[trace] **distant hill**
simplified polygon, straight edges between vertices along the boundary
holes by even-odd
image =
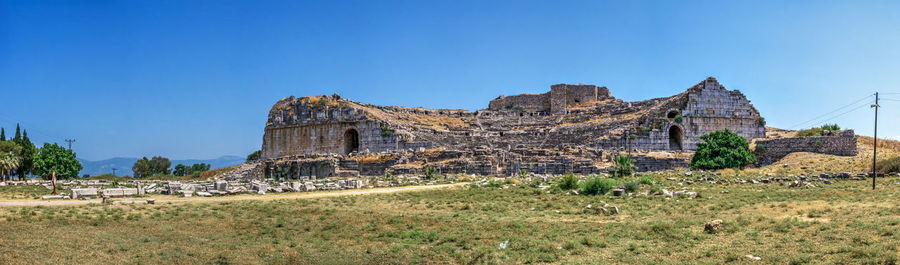
[[[108,173],[112,173],[112,168],[117,168],[116,175],[120,176],[129,175],[133,175],[132,166],[139,158],[126,158],[118,157],[109,159],[97,161],[90,161],[82,159],[78,159],[81,163],[83,168],[79,175],[88,174],[94,176]],[[223,156],[218,158],[202,160],[203,159],[172,160],[172,167],[180,163],[181,164],[190,165],[198,163],[205,163],[210,164],[213,169],[241,164],[245,161],[245,157],[233,156]]]

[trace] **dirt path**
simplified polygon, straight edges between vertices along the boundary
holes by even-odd
[[[348,190],[330,191],[304,192],[281,193],[262,195],[245,194],[232,196],[206,197],[180,197],[161,195],[155,195],[139,199],[132,198],[118,199],[112,199],[116,203],[145,203],[148,198],[156,199],[156,203],[174,202],[195,203],[250,200],[269,201],[283,199],[305,199],[376,194],[420,191],[460,187],[469,183],[456,183],[452,184],[446,184],[422,186],[412,186]],[[0,201],[0,207],[43,206],[52,206],[83,205],[91,203],[102,203],[100,199],[92,200],[32,200],[10,201]]]

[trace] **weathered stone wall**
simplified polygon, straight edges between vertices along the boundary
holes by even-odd
[[[541,94],[522,94],[510,96],[501,96],[489,102],[489,110],[518,109],[530,112],[541,112],[548,111],[554,114],[565,114],[567,107],[611,97],[609,91],[606,87],[599,87],[595,85],[575,84],[557,84],[552,86],[549,92]]]
[[[506,109],[515,110],[517,109],[530,112],[546,111],[550,108],[550,104],[548,94],[523,94],[508,96],[502,96],[490,101],[489,105],[489,109],[494,110],[502,110]]]
[[[407,147],[407,143],[398,141],[397,135],[387,135],[382,133],[382,128],[379,123],[371,121],[360,121],[356,122],[334,123],[281,127],[275,127],[267,128],[264,133],[262,157],[277,157],[307,154],[346,154],[352,151],[347,149],[348,139],[345,135],[350,131],[355,131],[358,136],[358,146],[355,151],[365,151],[378,152]]]
[[[383,122],[373,120],[362,110],[343,105],[347,104],[333,97],[321,96],[297,99],[293,97],[285,98],[276,103],[270,111],[263,137],[262,158],[272,158],[311,154],[347,154],[352,151],[361,152],[379,152],[391,150],[426,148],[431,147],[432,143],[425,141],[410,141]],[[430,110],[438,112],[442,115],[469,115],[455,110]]]
[[[748,99],[739,91],[726,89],[713,78],[708,79],[689,89],[687,95],[688,99],[687,104],[682,112],[685,138],[684,148],[695,151],[697,143],[701,142],[700,136],[716,131],[727,129],[749,140],[760,138],[765,138],[765,128],[761,121],[761,116]]]
[[[285,180],[298,179],[319,179],[333,176],[339,167],[338,162],[335,158],[329,157],[323,158],[304,159],[284,160],[271,160],[263,163],[264,167],[263,174],[266,178],[276,178]]]
[[[671,170],[681,168],[689,168],[689,160],[682,158],[656,158],[648,156],[638,155],[632,155],[631,158],[638,172],[646,172],[667,170]]]
[[[765,165],[773,163],[777,161],[791,153],[798,152],[806,152],[845,156],[854,156],[858,154],[857,145],[857,140],[853,130],[845,130],[829,136],[811,137],[801,137],[787,138],[768,140],[757,140],[755,153],[758,161],[757,165]]]
[[[553,114],[566,114],[568,106],[571,106],[610,97],[608,89],[605,87],[598,87],[594,85],[574,84],[558,84],[551,86],[550,97],[550,112]]]
[[[281,99],[270,111],[263,141],[263,159],[308,155],[345,155],[353,149],[361,153],[390,153],[419,152],[432,148],[470,152],[464,157],[440,160],[445,162],[433,163],[435,158],[416,158],[448,172],[470,173],[513,174],[522,168],[537,173],[559,174],[566,173],[592,174],[602,170],[595,165],[598,155],[573,156],[566,152],[539,154],[519,154],[514,150],[567,150],[584,148],[603,150],[694,150],[702,135],[716,130],[729,129],[749,139],[761,137],[766,133],[756,110],[740,91],[728,91],[713,78],[708,78],[676,96],[631,102],[613,98],[605,87],[560,84],[552,86],[550,92],[538,95],[521,95],[498,98],[490,103],[490,109],[473,112],[462,110],[374,106],[342,99],[337,95]],[[342,161],[333,174],[381,174],[392,171],[416,170],[403,167],[408,160],[369,165]],[[348,145],[353,137],[347,138],[347,132],[356,132],[357,145]],[[551,114],[554,105],[558,115]]]
[[[667,99],[664,103],[653,108],[643,119],[640,126],[627,132],[632,137],[627,142],[623,140],[615,140],[622,144],[628,143],[625,147],[636,150],[696,150],[698,143],[702,142],[701,136],[719,130],[730,130],[750,141],[754,139],[765,137],[765,128],[760,115],[750,102],[739,90],[728,90],[711,77],[689,88],[686,92]],[[601,146],[607,146],[611,143],[600,143]]]

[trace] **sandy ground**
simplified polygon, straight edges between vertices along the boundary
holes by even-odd
[[[198,203],[228,201],[253,200],[267,201],[285,199],[306,199],[332,197],[404,192],[419,191],[459,187],[469,183],[457,183],[453,184],[447,184],[420,186],[412,186],[348,190],[330,191],[304,192],[283,193],[260,195],[247,194],[232,196],[206,197],[181,197],[161,195],[155,195],[138,199],[133,198],[113,199],[113,203],[146,203],[146,199],[155,199],[157,203],[175,202],[184,203]],[[43,206],[58,206],[81,205],[92,203],[102,203],[101,199],[96,199],[92,200],[18,200],[0,201],[0,207]]]

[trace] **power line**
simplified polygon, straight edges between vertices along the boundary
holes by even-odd
[[[795,129],[801,126],[820,119],[834,113],[847,108],[855,105],[873,96],[874,95],[868,95],[864,97],[851,103],[831,111],[804,122],[797,124],[788,128],[792,129]]]
[[[826,123],[830,121],[840,117],[844,115],[860,109],[866,107],[871,107],[870,102],[868,102],[864,105],[862,105],[842,113],[835,116],[833,116],[825,120],[824,120],[817,124],[820,125],[821,125]]]
[[[11,124],[18,124],[24,127],[26,131],[31,128],[31,133],[48,139],[49,140],[60,141],[58,140],[63,140],[66,138],[52,136],[52,135],[44,133],[43,132],[42,130],[38,130],[34,129],[37,127],[29,126],[31,125],[20,121],[15,121],[15,122],[8,117],[1,115],[0,116],[0,121],[5,121]]]

